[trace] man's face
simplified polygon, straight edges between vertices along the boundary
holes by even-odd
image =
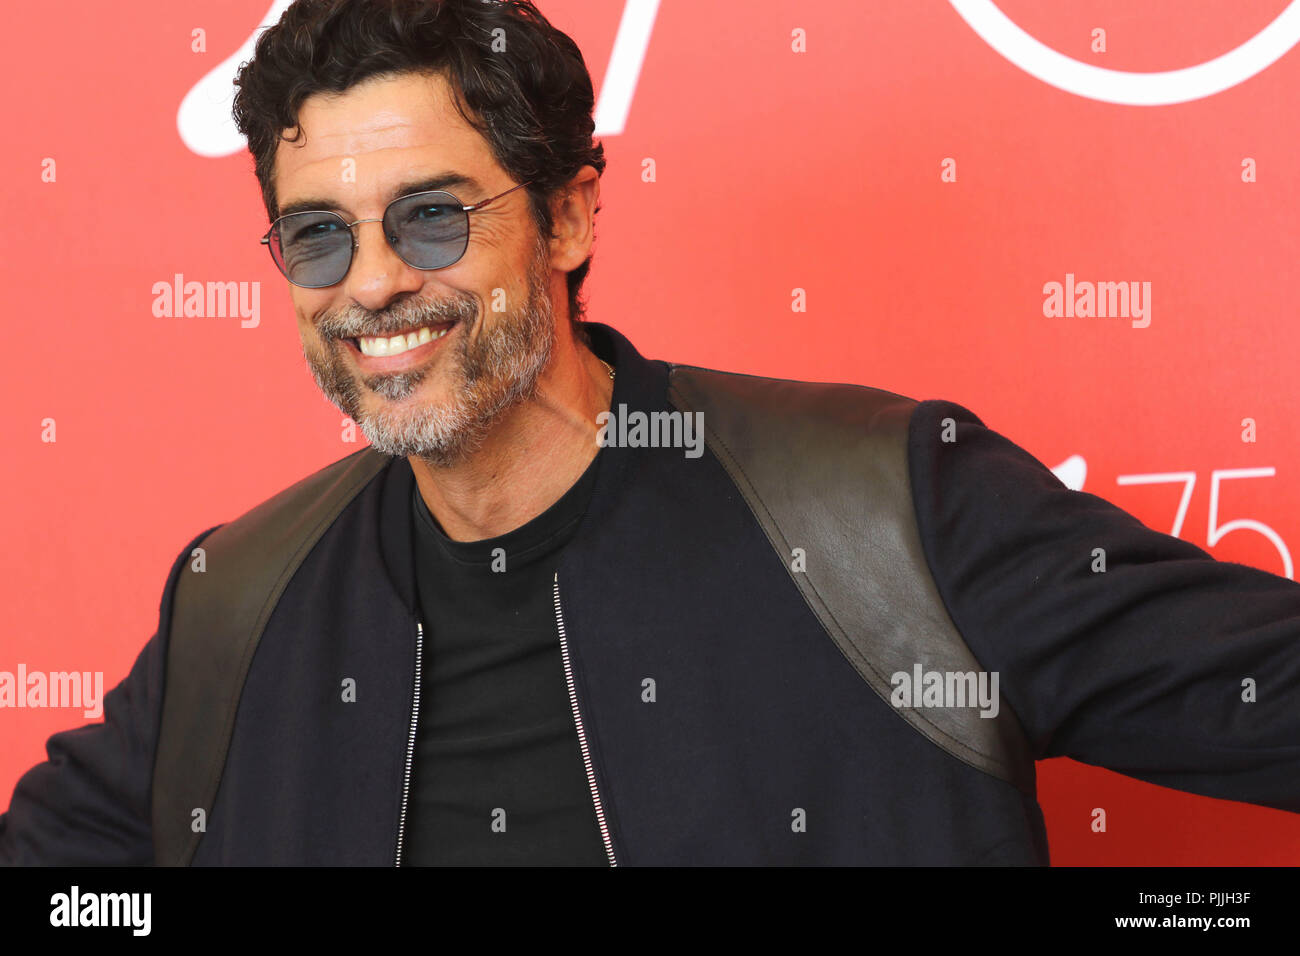
[[[348,275],[338,284],[321,290],[290,286],[306,361],[324,394],[359,425],[375,449],[394,456],[418,456],[433,464],[455,464],[476,448],[503,411],[535,394],[538,379],[550,358],[555,335],[549,246],[533,224],[523,188],[470,214],[469,241],[463,258],[444,269],[425,271],[406,265],[385,241],[382,222],[354,225],[358,243]],[[298,113],[304,136],[296,143],[280,142],[274,166],[276,198],[281,210],[303,201],[338,212],[348,221],[381,218],[388,203],[439,177],[455,174],[469,181],[442,186],[464,204],[473,205],[517,185],[497,164],[486,141],[456,112],[446,80],[437,75],[406,74],[366,81],[341,94],[318,94],[307,99]],[[411,333],[428,340],[411,348],[389,344],[363,355],[361,339]]]

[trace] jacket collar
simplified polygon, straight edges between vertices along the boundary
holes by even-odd
[[[380,539],[384,568],[395,589],[413,615],[417,614],[418,604],[414,568],[413,514],[411,504],[415,481],[409,459],[392,458],[378,480],[382,483],[380,511],[381,528]],[[623,405],[629,410],[666,410],[669,366],[666,362],[644,358],[626,337],[608,325],[586,321],[583,326],[588,331],[592,352],[612,365],[616,371],[611,406],[616,411]],[[601,450],[602,458],[595,480],[588,516],[598,516],[612,506],[620,486],[626,479],[630,449],[612,445]]]

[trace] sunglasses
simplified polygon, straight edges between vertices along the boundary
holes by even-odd
[[[393,251],[408,265],[421,270],[441,269],[457,262],[465,253],[469,236],[469,214],[529,184],[523,183],[474,205],[464,205],[453,194],[443,191],[424,191],[396,198],[386,208],[382,219],[361,219],[351,222],[331,211],[304,211],[279,217],[259,241],[268,247],[276,266],[292,284],[306,288],[324,288],[341,282],[350,268],[358,243],[353,227],[365,222],[382,222],[385,237]]]

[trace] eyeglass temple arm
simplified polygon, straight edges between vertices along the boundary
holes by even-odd
[[[462,206],[462,210],[466,212],[473,211],[480,209],[497,200],[519,189],[531,184],[530,181],[515,186],[498,195],[484,200],[476,204],[467,206]]]

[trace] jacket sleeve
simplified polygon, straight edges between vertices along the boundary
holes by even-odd
[[[931,571],[951,617],[982,667],[999,673],[1000,689],[1024,726],[1036,758],[1065,756],[1179,790],[1300,813],[1300,583],[1238,563],[1217,561],[1193,544],[1150,529],[1129,513],[1090,493],[1069,490],[1046,466],[956,403],[932,400],[918,403],[909,425],[909,466],[919,529]],[[1093,569],[1096,548],[1104,549],[1105,571]],[[1247,678],[1255,682],[1255,701],[1243,700]]]
[[[171,605],[178,577],[187,566],[193,548],[214,529],[210,529],[188,543],[171,568],[161,600],[158,630],[141,651],[126,678],[105,695],[103,721],[52,735],[46,743],[47,760],[31,768],[18,780],[7,812],[0,815],[0,865],[143,865],[152,863],[151,807],[152,771],[161,718],[167,637],[170,627]]]

